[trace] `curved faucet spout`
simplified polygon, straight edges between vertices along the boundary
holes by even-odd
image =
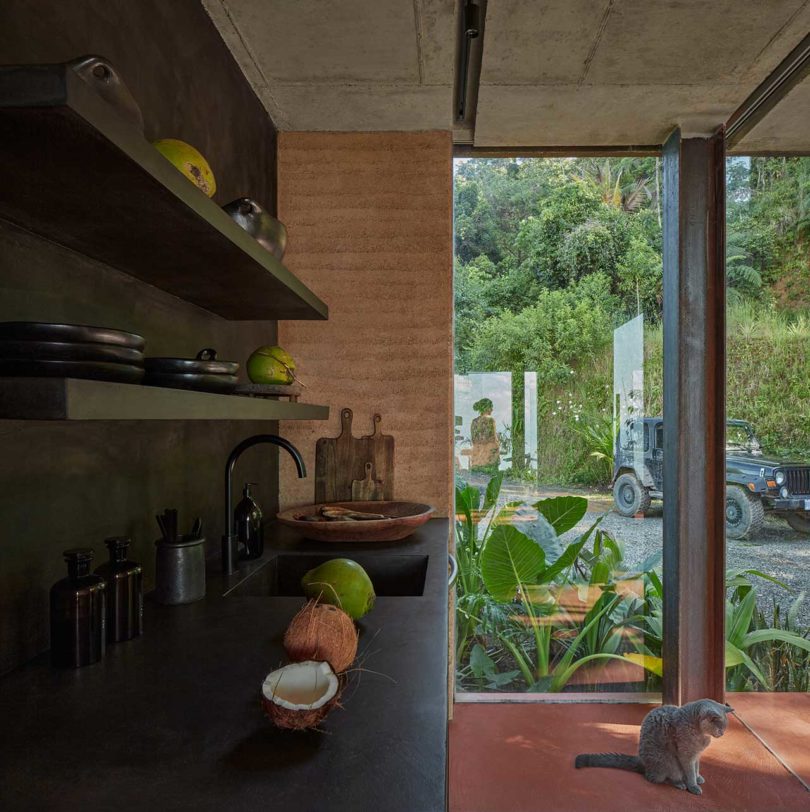
[[[306,467],[299,451],[291,442],[277,435],[269,434],[262,434],[249,437],[239,443],[231,452],[228,458],[225,469],[225,525],[226,531],[222,541],[222,570],[227,574],[233,573],[236,569],[237,551],[237,541],[234,531],[232,496],[232,483],[233,471],[236,463],[244,451],[257,444],[272,444],[285,449],[291,456],[296,466],[299,478],[306,478]]]

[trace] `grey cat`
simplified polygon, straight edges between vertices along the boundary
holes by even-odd
[[[577,755],[574,767],[610,767],[642,773],[652,783],[669,782],[679,789],[685,789],[694,794],[702,794],[699,784],[705,783],[699,772],[700,755],[713,738],[720,738],[726,731],[729,713],[734,712],[731,707],[709,699],[702,699],[682,706],[666,705],[653,709],[643,720],[640,731],[638,756],[613,753]]]

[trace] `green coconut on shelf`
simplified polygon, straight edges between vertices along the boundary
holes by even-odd
[[[295,382],[295,362],[291,355],[279,346],[262,346],[255,350],[250,356],[247,362],[246,368],[249,379],[255,384],[289,385]]]

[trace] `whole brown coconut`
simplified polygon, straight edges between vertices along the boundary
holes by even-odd
[[[289,658],[292,662],[309,661],[327,661],[337,675],[348,669],[356,657],[358,645],[358,633],[351,618],[337,606],[310,601],[294,617],[284,635],[283,644]]]

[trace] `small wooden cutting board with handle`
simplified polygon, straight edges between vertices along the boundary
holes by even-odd
[[[373,433],[363,438],[368,441],[367,458],[373,464],[373,468],[377,478],[382,484],[383,496],[378,498],[390,501],[394,499],[394,436],[382,434],[381,425],[382,418],[380,414],[374,414],[373,418],[374,428]]]
[[[341,434],[335,438],[319,438],[316,443],[315,488],[315,503],[343,502],[355,500],[353,493],[354,481],[365,482],[367,478],[366,463],[371,463],[373,472],[382,484],[382,494],[375,499],[393,500],[393,468],[394,438],[389,435],[383,435],[380,430],[381,416],[374,414],[374,430],[372,434],[357,438],[352,436],[353,411],[345,407],[341,412]]]
[[[373,478],[373,464],[366,461],[365,466],[366,477],[362,480],[353,480],[352,485],[352,501],[380,501],[384,499],[383,481]]]
[[[327,503],[351,500],[351,489],[353,479],[363,479],[365,458],[361,454],[359,459],[355,462],[356,451],[363,451],[355,448],[355,439],[352,435],[352,410],[344,407],[341,411],[341,434],[335,438],[321,438],[316,441],[315,503]]]

